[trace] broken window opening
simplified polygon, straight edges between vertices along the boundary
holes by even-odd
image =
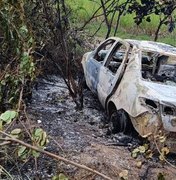
[[[154,108],[155,109],[157,109],[158,106],[157,105],[155,102],[149,99],[146,99],[145,101],[146,105],[148,105]]]
[[[116,47],[112,52],[105,66],[114,74],[116,74],[116,73],[120,66],[123,61],[123,60],[125,56],[126,50],[127,52],[127,47],[121,43],[119,42]]]
[[[173,85],[176,85],[176,65],[175,60],[168,56],[158,54],[155,52],[142,52],[142,78],[152,81],[162,83]]]
[[[100,46],[97,50],[97,51],[94,56],[95,57],[93,58],[99,62],[103,62],[106,55],[110,49],[113,45],[115,41],[116,40],[109,39],[111,40],[108,40]]]

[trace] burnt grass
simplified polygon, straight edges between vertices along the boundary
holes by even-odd
[[[118,179],[118,175],[122,170],[127,169],[129,172],[129,179],[151,179],[158,176],[159,173],[164,174],[168,167],[163,164],[158,163],[158,159],[154,157],[152,160],[147,160],[141,156],[139,159],[144,166],[141,169],[134,165],[137,160],[131,157],[131,151],[142,143],[139,138],[128,136],[121,134],[111,135],[107,135],[107,119],[106,114],[99,102],[97,97],[88,89],[84,89],[84,106],[82,110],[77,110],[74,102],[73,102],[63,81],[59,76],[51,76],[46,79],[39,78],[37,85],[33,90],[32,100],[27,107],[27,111],[32,124],[36,127],[42,127],[47,133],[49,138],[49,142],[45,149],[46,150],[72,160],[79,163],[87,165],[109,176],[113,179]],[[41,154],[37,161],[30,159],[26,162],[19,164],[18,167],[10,163],[6,164],[6,168],[8,169],[9,173],[13,175],[14,179],[51,179],[55,174],[63,173],[72,179],[102,179],[96,176],[88,174],[86,177],[87,172],[79,170],[78,168],[56,161],[45,155]],[[171,175],[167,175],[167,177],[173,177],[176,175],[173,169]],[[170,160],[175,159],[175,156],[170,158]],[[109,155],[113,152],[113,156]]]

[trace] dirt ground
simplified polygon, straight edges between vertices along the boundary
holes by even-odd
[[[53,76],[48,78],[51,81],[44,79],[39,79],[38,88],[34,89],[32,101],[28,107],[28,112],[33,123],[47,131],[49,136],[50,142],[46,148],[46,150],[50,151],[79,163],[97,170],[115,180],[120,179],[119,174],[125,170],[127,173],[127,178],[131,180],[146,179],[152,180],[165,178],[166,179],[172,180],[176,179],[176,169],[164,163],[160,163],[157,156],[150,159],[146,159],[142,156],[140,156],[136,159],[132,158],[131,153],[134,148],[139,146],[141,142],[137,139],[120,134],[110,136],[106,135],[107,129],[106,124],[105,126],[106,115],[99,102],[96,96],[93,95],[90,90],[86,89],[84,91],[84,106],[83,110],[79,111],[75,109],[75,105],[69,95],[65,85],[60,77]],[[32,177],[32,179],[51,179],[56,173],[60,173],[62,172],[70,178],[68,179],[83,180],[100,180],[101,178],[87,171],[59,162],[54,161],[51,159],[42,155],[38,161],[38,166],[37,170],[30,164],[24,166],[23,169],[26,177]],[[138,162],[142,163],[139,168]],[[172,159],[175,159],[175,155]]]

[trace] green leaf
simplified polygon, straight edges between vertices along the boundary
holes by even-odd
[[[19,157],[24,155],[25,154],[25,150],[28,149],[24,146],[20,146],[18,150],[18,155]]]
[[[13,119],[17,116],[17,112],[15,111],[9,111],[11,112],[10,117],[12,119]]]
[[[11,131],[12,136],[13,135],[17,135],[20,134],[22,130],[18,128]]]
[[[40,153],[34,150],[32,150],[32,155],[37,158],[39,157]]]
[[[30,39],[28,41],[29,43],[33,43],[33,38],[31,36]]]
[[[0,115],[0,119],[9,124],[12,120],[13,119],[17,116],[17,112],[15,111],[9,110],[5,112]]]
[[[132,152],[131,156],[134,158],[137,158],[139,151],[138,147],[137,149],[136,147]]]
[[[60,173],[60,174],[52,177],[52,180],[68,180],[68,178],[62,173]]]
[[[1,83],[3,85],[7,84],[6,83],[5,80],[2,80]]]
[[[9,78],[10,76],[11,75],[7,73],[6,75],[5,73],[5,79]]]
[[[53,175],[52,180],[59,180],[59,176],[57,175],[55,176],[54,177]]]
[[[166,137],[164,136],[160,136],[159,139],[161,143],[164,143],[166,141]]]
[[[19,54],[20,54],[20,52],[19,48],[16,48],[16,53]]]
[[[41,146],[44,146],[46,143],[47,135],[45,131],[43,132],[42,141],[40,143]]]
[[[59,176],[59,180],[68,180],[68,178],[62,173],[60,173]]]
[[[27,29],[26,25],[22,26],[20,29],[20,33],[23,34],[27,34],[28,33],[28,29]]]
[[[38,128],[37,130],[36,128],[34,135],[38,137],[41,137],[43,132],[44,131],[40,128]]]
[[[9,120],[10,116],[10,111],[7,111],[5,112],[0,115],[0,119],[6,122]]]
[[[137,158],[138,154],[139,153],[132,153],[132,157],[135,158]]]
[[[140,153],[145,153],[146,149],[146,147],[144,146],[139,146],[138,148]]]

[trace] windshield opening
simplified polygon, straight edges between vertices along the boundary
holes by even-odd
[[[175,85],[176,87],[176,59],[175,59],[171,56],[162,55],[156,52],[142,52],[142,77],[147,80],[152,81],[159,83],[162,83],[170,85]]]

